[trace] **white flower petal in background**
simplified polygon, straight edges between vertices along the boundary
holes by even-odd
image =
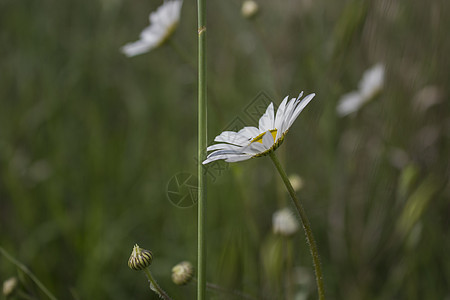
[[[276,211],[273,215],[272,219],[273,227],[273,231],[275,234],[279,234],[285,236],[290,236],[297,232],[299,228],[299,225],[297,220],[290,210],[287,208],[283,208],[283,209]]]
[[[383,64],[379,63],[370,69],[364,72],[363,76],[359,83],[359,89],[346,94],[341,97],[336,108],[337,114],[342,117],[346,116],[359,110],[363,105],[369,101],[382,89],[384,84],[385,68]]]
[[[303,91],[297,98],[293,98],[288,102],[289,96],[283,100],[275,115],[273,103],[271,103],[259,121],[259,128],[253,127],[245,127],[238,132],[228,131],[224,131],[213,140],[220,143],[208,147],[207,152],[212,151],[202,163],[205,164],[222,159],[228,162],[233,162],[245,160],[255,157],[263,156],[274,150],[282,143],[287,132],[297,117],[310,101],[314,98],[315,94],[311,94],[302,99]]]
[[[359,84],[359,90],[361,94],[363,99],[370,99],[382,89],[384,84],[384,80],[385,68],[383,64],[379,63],[370,69],[364,72],[363,76]]]
[[[182,4],[182,0],[167,0],[156,11],[151,13],[149,17],[150,25],[143,30],[140,35],[140,40],[125,45],[120,49],[126,56],[130,57],[145,53],[161,45],[169,38],[176,28],[179,20]]]
[[[351,92],[342,96],[338,104],[336,109],[339,116],[345,116],[357,111],[364,103],[360,93],[356,91],[355,92]]]

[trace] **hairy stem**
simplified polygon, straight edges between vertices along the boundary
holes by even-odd
[[[162,298],[166,300],[171,300],[171,299],[165,291],[161,288],[153,277],[151,273],[148,269],[149,268],[145,268],[144,270],[147,276],[147,277],[151,284],[150,283],[150,288],[154,291]]]
[[[309,246],[312,257],[315,270],[315,274],[318,291],[318,295],[320,300],[325,299],[325,294],[324,290],[323,277],[321,268],[319,255],[317,247],[311,228],[309,221],[303,207],[298,199],[286,173],[282,167],[274,151],[268,154],[272,160],[282,179],[289,193],[298,213],[300,217],[301,222],[306,235],[307,242]]]

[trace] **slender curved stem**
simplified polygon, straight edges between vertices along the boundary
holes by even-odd
[[[168,295],[158,284],[151,274],[151,272],[147,269],[149,268],[145,268],[144,270],[150,283],[151,283],[150,288],[154,291],[162,298],[166,300],[171,300],[171,299]]]
[[[0,251],[3,256],[31,278],[35,283],[49,299],[54,300],[58,299],[42,284],[42,283],[28,268],[9,254],[6,250],[1,247],[0,246]]]
[[[321,300],[325,299],[325,294],[324,290],[323,277],[321,268],[319,255],[316,244],[307,215],[298,199],[286,173],[282,167],[274,151],[272,151],[269,155],[284,182],[294,204],[300,216],[300,219],[305,232],[307,241],[309,246],[312,257],[315,270],[316,281],[318,290],[319,299]]]
[[[206,209],[206,175],[204,171],[202,163],[206,157],[207,133],[207,79],[206,75],[207,71],[206,64],[207,60],[206,57],[206,0],[197,0],[198,18],[198,259],[197,272],[198,276],[197,291],[197,299],[202,300],[206,299],[206,235],[205,231]]]

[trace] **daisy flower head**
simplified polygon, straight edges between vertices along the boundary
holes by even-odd
[[[363,76],[358,85],[358,90],[348,93],[343,95],[339,101],[336,109],[339,116],[343,117],[359,110],[363,105],[371,100],[376,94],[382,90],[384,83],[385,65],[378,63],[370,69],[364,72]]]
[[[292,124],[310,101],[314,98],[315,94],[310,94],[301,100],[303,92],[296,98],[289,100],[289,96],[285,97],[275,114],[273,103],[270,103],[266,111],[259,121],[259,127],[252,127],[254,126],[245,127],[238,132],[230,131],[224,131],[213,140],[220,143],[208,146],[207,151],[212,151],[202,163],[205,164],[222,159],[228,162],[234,162],[241,161],[256,157],[265,156],[279,147]]]
[[[145,53],[163,44],[173,33],[178,25],[182,4],[182,0],[166,0],[156,11],[151,13],[149,16],[150,25],[143,30],[140,35],[140,40],[125,45],[120,49],[126,56],[130,57]]]

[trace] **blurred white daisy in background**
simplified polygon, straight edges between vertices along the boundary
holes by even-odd
[[[178,25],[182,4],[182,0],[167,0],[156,11],[151,13],[149,17],[150,25],[143,30],[140,35],[140,40],[125,45],[120,49],[126,56],[130,57],[145,53],[152,49],[156,48],[163,44],[172,34]]]
[[[315,94],[311,94],[302,99],[303,91],[297,98],[293,98],[289,101],[287,95],[280,105],[275,116],[273,103],[270,103],[266,111],[259,121],[259,128],[251,126],[245,127],[238,132],[230,131],[224,131],[213,140],[222,143],[213,145],[208,147],[206,151],[213,151],[202,164],[204,164],[223,159],[228,162],[234,162],[246,160],[255,157],[263,156],[276,149],[283,141],[286,134],[293,123],[304,108],[314,98]]]
[[[384,84],[385,68],[384,64],[378,63],[370,69],[364,72],[363,76],[359,84],[357,91],[353,91],[342,96],[338,103],[337,108],[337,112],[339,116],[345,116],[350,114],[360,109],[363,105],[369,101],[382,89]]]
[[[245,0],[242,5],[241,12],[242,15],[247,18],[251,18],[251,17],[255,16],[259,9],[259,6],[255,1],[251,0]]]
[[[297,220],[290,210],[288,208],[284,208],[275,212],[272,217],[273,229],[274,234],[279,234],[285,236],[290,236],[297,232],[299,228],[299,224]]]

